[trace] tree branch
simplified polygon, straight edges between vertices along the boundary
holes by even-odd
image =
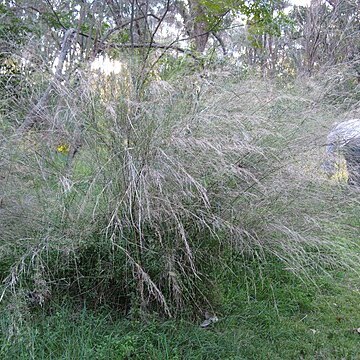
[[[212,34],[219,43],[222,49],[223,53],[223,55],[226,55],[227,54],[227,50],[224,42],[219,34],[215,32],[212,32]]]
[[[126,48],[149,48],[162,49],[169,50],[167,49],[175,50],[190,56],[197,60],[198,60],[198,57],[197,57],[189,50],[181,48],[182,47],[174,46],[172,42],[172,44],[164,45],[166,44],[148,43],[142,43],[144,44],[134,43],[135,44],[128,43],[118,44],[108,43],[107,46],[111,48],[117,49]],[[174,41],[174,43],[176,42],[178,41]]]

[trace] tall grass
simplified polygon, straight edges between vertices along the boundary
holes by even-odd
[[[189,309],[201,311],[212,307],[212,286],[206,270],[210,266],[227,266],[223,254],[230,251],[261,262],[269,255],[280,259],[288,269],[302,276],[309,276],[313,270],[327,271],[330,267],[343,266],[352,268],[359,260],[354,248],[357,244],[350,238],[339,238],[333,234],[345,234],[349,227],[342,223],[342,210],[358,204],[358,192],[343,184],[329,181],[321,170],[326,134],[339,113],[317,93],[317,89],[300,82],[281,87],[255,79],[238,81],[232,74],[210,73],[166,81],[150,79],[145,90],[140,95],[125,67],[122,75],[105,77],[87,71],[79,72],[73,83],[57,84],[49,105],[34,128],[20,137],[15,128],[26,111],[20,107],[8,116],[2,115],[2,124],[6,124],[1,141],[2,172],[1,217],[1,276],[3,281],[1,299],[8,307],[15,306],[22,315],[25,308],[49,303],[65,295],[95,307],[105,303],[126,313],[156,309],[170,317]]]

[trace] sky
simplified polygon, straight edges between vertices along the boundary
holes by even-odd
[[[290,3],[294,5],[300,5],[305,6],[310,4],[310,0],[290,0]]]

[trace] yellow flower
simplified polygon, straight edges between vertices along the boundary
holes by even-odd
[[[57,151],[60,153],[64,154],[68,154],[69,150],[70,150],[70,146],[68,144],[62,143],[64,144],[59,144],[57,147]]]
[[[348,180],[348,172],[346,166],[346,162],[345,160],[341,160],[337,165],[336,163],[336,172],[331,178],[336,181],[339,182],[347,182]]]

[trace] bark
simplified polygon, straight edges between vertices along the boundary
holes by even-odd
[[[205,16],[204,9],[198,1],[191,1],[189,2],[192,24],[192,33],[191,35],[195,49],[198,53],[203,53],[207,44],[209,36],[208,27],[205,21]]]
[[[206,46],[209,38],[209,30],[205,20],[205,13],[203,8],[199,2],[199,0],[192,0],[188,2],[189,6],[186,6],[184,2],[180,1],[177,2],[177,8],[179,12],[183,19],[185,29],[192,43],[193,47],[195,51],[200,53],[204,52]]]

